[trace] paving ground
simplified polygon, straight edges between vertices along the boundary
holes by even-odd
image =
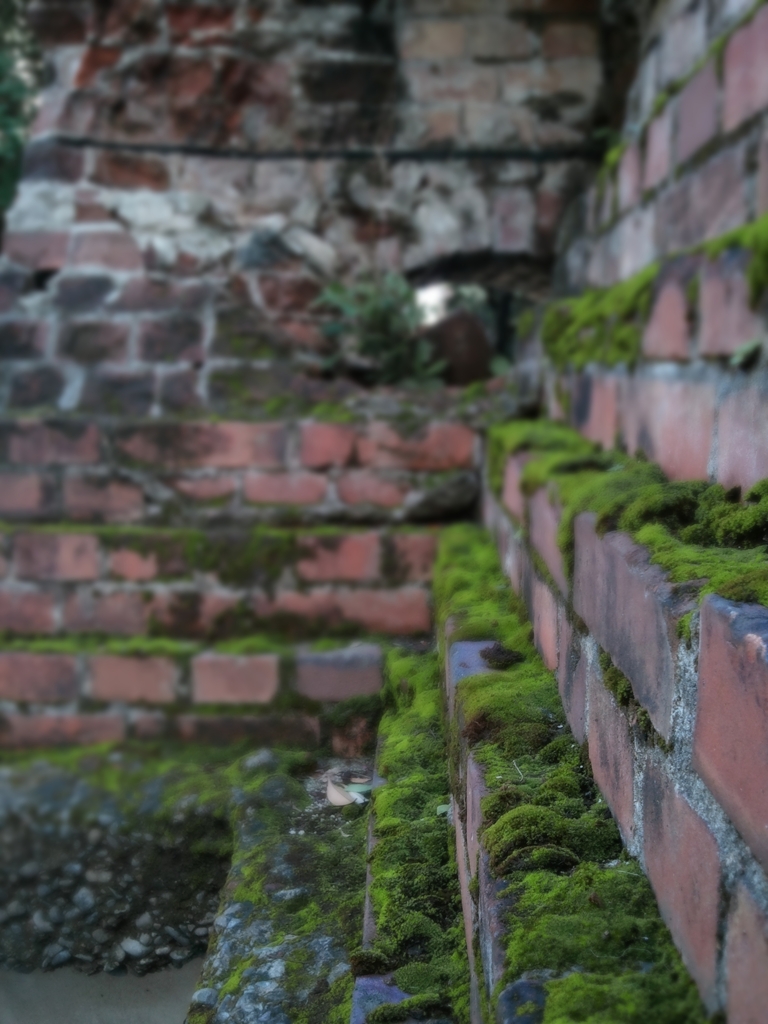
[[[37,972],[26,974],[8,970],[0,970],[0,1020],[5,1024],[121,1024],[183,1024],[191,997],[196,987],[203,960],[198,958],[179,969],[168,969],[141,977],[131,974],[115,977],[102,973],[91,977],[70,968],[50,973]]]

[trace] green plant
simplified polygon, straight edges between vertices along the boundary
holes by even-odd
[[[32,84],[37,70],[34,49],[22,20],[23,0],[0,0],[0,213],[9,206],[12,200],[20,170],[24,143],[24,132],[31,113]]]
[[[333,352],[328,361],[329,368],[335,368],[351,350],[370,363],[371,371],[377,383],[390,384],[406,381],[425,381],[435,377],[443,370],[443,364],[434,358],[432,345],[426,338],[416,336],[421,320],[414,291],[403,276],[392,273],[378,279],[347,284],[336,282],[326,287],[319,298],[317,304],[336,313],[336,317],[325,325],[324,332],[333,345]]]

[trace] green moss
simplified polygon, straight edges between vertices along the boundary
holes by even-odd
[[[500,478],[507,453],[521,449],[517,438],[526,437],[530,456],[522,475],[522,487],[528,494],[546,484],[562,508],[558,537],[567,575],[572,578],[574,554],[574,520],[582,511],[595,513],[598,533],[618,529],[629,533],[637,542],[648,548],[653,562],[661,566],[676,584],[692,584],[699,598],[712,591],[731,600],[768,604],[768,563],[764,555],[768,538],[768,480],[755,485],[742,500],[738,490],[700,482],[669,482],[659,467],[640,458],[630,459],[620,453],[577,455],[592,448],[577,432],[553,423],[543,429],[539,440],[529,420],[490,430],[489,474]],[[553,451],[554,444],[560,444],[562,449]]]
[[[564,300],[551,304],[544,315],[542,337],[545,350],[555,366],[562,370],[570,367],[580,369],[594,362],[612,366],[621,363],[633,366],[639,357],[642,338],[642,328],[649,314],[653,288],[659,268],[654,264],[628,279],[608,289],[587,291],[577,298]]]
[[[326,401],[314,405],[308,412],[308,417],[317,420],[327,422],[344,424],[353,422],[357,419],[355,413],[346,405]]]
[[[401,984],[415,997],[405,1009],[425,1011],[428,1006],[452,1007],[455,1021],[468,1023],[468,972],[452,833],[444,815],[436,813],[439,806],[448,802],[449,787],[438,660],[435,653],[416,655],[395,648],[387,655],[385,701],[386,711],[380,725],[379,770],[388,783],[375,791],[373,803],[378,841],[371,858],[372,881],[370,891],[376,917],[377,934],[373,953],[378,960],[397,970]],[[369,1016],[369,1020],[405,1020],[405,1017]]]
[[[520,452],[548,452],[560,458],[588,456],[597,451],[597,446],[583,438],[570,428],[550,420],[536,419],[513,421],[491,427],[488,432],[488,458],[489,480],[494,492],[499,494],[502,488],[506,463],[509,457]]]
[[[519,314],[515,322],[515,331],[516,335],[519,340],[526,340],[532,336],[536,327],[537,319],[534,309],[527,309]]]
[[[700,250],[712,259],[731,249],[741,249],[749,251],[751,255],[748,271],[748,279],[751,303],[754,307],[758,305],[768,285],[768,215],[764,215],[754,222],[743,226],[700,246]]]
[[[528,972],[542,972],[548,980],[544,1020],[565,1024],[655,1020],[654,1001],[664,999],[664,1024],[704,1024],[704,1012],[656,907],[652,892],[638,865],[622,853],[619,832],[594,784],[585,746],[580,747],[565,727],[555,682],[533,649],[522,606],[503,584],[497,554],[487,533],[475,527],[457,526],[443,532],[435,573],[437,617],[442,631],[449,620],[454,628],[452,638],[481,639],[482,622],[475,609],[482,606],[486,638],[501,637],[526,656],[507,670],[461,680],[456,693],[474,758],[482,768],[489,793],[482,801],[483,840],[496,875],[509,880],[505,984]],[[605,657],[601,660],[608,684],[627,704],[633,701],[630,685]],[[615,514],[618,490],[606,504]]]

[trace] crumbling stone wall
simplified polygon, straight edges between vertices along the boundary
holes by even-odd
[[[291,345],[315,347],[321,343],[313,304],[325,280],[390,269],[409,271],[470,254],[508,267],[548,265],[563,205],[581,182],[592,149],[591,131],[601,103],[599,40],[593,1],[513,4],[413,0],[398,5],[236,0],[216,3],[34,1],[30,21],[44,47],[49,74],[30,139],[17,199],[7,215],[0,292],[3,369],[2,405],[9,409],[113,410],[141,415],[201,411],[211,407],[210,374],[219,369],[238,370],[272,354],[253,340],[278,334]]]

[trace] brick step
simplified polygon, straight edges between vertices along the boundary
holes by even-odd
[[[129,737],[148,739],[175,736],[182,739],[225,740],[251,735],[267,743],[297,742],[314,746],[323,741],[340,750],[370,739],[367,721],[375,709],[361,705],[342,729],[327,716],[331,706],[350,699],[374,697],[382,686],[382,649],[378,643],[358,642],[344,646],[276,644],[272,638],[254,636],[238,643],[211,648],[196,644],[135,638],[122,643],[19,641],[0,646],[0,746],[16,747],[117,741]]]
[[[168,523],[340,521],[428,521],[449,518],[472,507],[479,495],[478,446],[474,431],[459,422],[434,422],[407,436],[383,419],[354,425],[314,421],[238,422],[186,421],[153,422],[25,419],[0,422],[0,517],[28,522],[65,520],[114,523]]]
[[[764,695],[768,687],[768,607],[701,594],[707,580],[674,581],[627,532],[600,530],[594,512],[583,512],[574,518],[574,554],[571,578],[557,539],[563,509],[555,480],[529,494],[523,486],[522,471],[532,453],[519,452],[507,461],[501,498],[488,490],[484,500],[485,523],[494,532],[507,577],[528,608],[536,644],[548,668],[555,672],[569,725],[579,742],[587,741],[594,777],[614,815],[628,849],[641,858],[665,920],[709,1010],[719,1007],[718,977],[739,977],[746,944],[752,943],[756,958],[752,978],[763,976],[768,957],[762,935],[766,929],[768,848],[764,825],[768,811],[764,779],[768,770],[768,737]],[[741,978],[751,994],[756,982]],[[746,866],[734,876],[733,864]],[[698,870],[689,871],[694,856]]]
[[[22,635],[68,633],[131,635],[145,633],[192,637],[238,635],[269,626],[296,633],[316,630],[408,634],[428,632],[431,627],[429,586],[437,536],[436,530],[338,529],[295,530],[261,527],[209,531],[62,525],[44,528],[7,526],[0,531],[0,632]]]

